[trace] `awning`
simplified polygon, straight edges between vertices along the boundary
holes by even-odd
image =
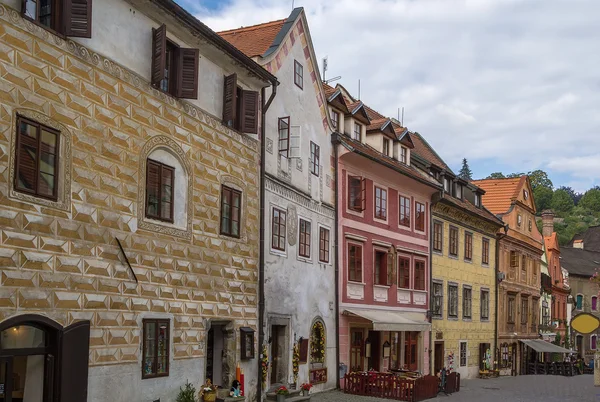
[[[370,321],[373,323],[373,330],[378,331],[429,331],[431,328],[431,324],[423,319],[425,314],[406,312],[395,312],[367,309],[345,309],[343,314],[358,316]]]
[[[572,353],[572,351],[543,340],[537,339],[525,339],[519,341],[521,342],[538,352],[549,353]]]

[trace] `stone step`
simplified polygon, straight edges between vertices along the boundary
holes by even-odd
[[[311,397],[311,395],[307,396],[296,394],[296,396],[293,396],[290,391],[290,394],[286,396],[285,402],[305,402],[310,401]],[[276,394],[272,399],[268,394],[267,396],[267,400],[270,401],[276,401]]]
[[[300,389],[294,390],[288,388],[289,392],[289,393],[286,397],[286,401],[288,401],[297,397],[301,395],[301,391]],[[267,400],[272,401],[276,401],[277,397],[277,393],[275,392],[268,392],[267,395]],[[295,401],[295,400],[292,402],[302,402],[300,401]]]

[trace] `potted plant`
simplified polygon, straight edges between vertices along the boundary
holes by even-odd
[[[309,383],[303,383],[300,388],[301,388],[302,391],[304,396],[308,396],[309,394],[309,392],[313,385]]]
[[[277,398],[277,402],[284,402],[286,398],[287,395],[289,395],[289,390],[283,385],[279,387],[276,392]]]
[[[186,384],[182,387],[181,387],[176,399],[176,402],[196,402],[195,393],[196,395],[196,390],[194,386],[188,382],[186,382]]]
[[[202,387],[200,393],[200,399],[204,401],[205,402],[215,402],[216,400],[217,390],[217,386],[213,385],[210,379],[206,379],[205,383]]]

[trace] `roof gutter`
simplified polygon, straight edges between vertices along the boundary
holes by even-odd
[[[496,237],[495,256],[495,269],[494,267],[495,275],[494,281],[495,285],[495,305],[494,328],[494,361],[499,362],[500,354],[498,348],[498,314],[499,284],[500,282],[498,277],[499,269],[499,263],[500,249],[499,244],[500,240],[507,236],[508,229],[508,225],[503,225],[504,233],[497,233]],[[498,369],[495,362],[494,366],[494,370]]]
[[[340,238],[339,217],[338,213],[339,208],[338,195],[339,188],[338,165],[338,157],[339,159],[338,148],[340,142],[338,133],[333,133],[331,137],[333,146],[334,156],[334,193],[336,198],[334,203],[335,215],[334,219],[335,233],[335,253],[334,257],[335,271],[334,279],[335,283],[335,326],[337,334],[335,338],[336,346],[336,365],[339,374],[340,362],[340,343],[339,339],[340,325],[339,289],[339,264]],[[336,388],[340,389],[340,377],[338,373],[336,376]]]
[[[433,236],[431,235],[433,232],[433,207],[443,199],[444,190],[440,189],[438,193],[434,193],[431,198],[430,205],[430,226],[429,235],[430,233],[429,258],[429,305],[427,317],[428,321],[432,324],[433,316],[433,312],[432,308],[433,304],[433,294],[432,290],[433,284]],[[436,375],[435,370],[435,362],[431,362],[432,351],[434,343],[433,336],[433,331],[430,331],[428,356],[429,358],[429,374]]]

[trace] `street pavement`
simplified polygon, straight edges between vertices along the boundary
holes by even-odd
[[[430,399],[430,401],[457,402],[562,402],[568,401],[587,402],[600,402],[600,387],[595,388],[593,382],[593,375],[582,375],[570,377],[547,375],[525,375],[527,376],[506,377],[487,379],[462,380],[460,391],[448,396],[440,393],[436,399]],[[312,395],[311,402],[376,402],[391,401],[386,399],[364,397],[345,394],[339,391],[331,391]]]

